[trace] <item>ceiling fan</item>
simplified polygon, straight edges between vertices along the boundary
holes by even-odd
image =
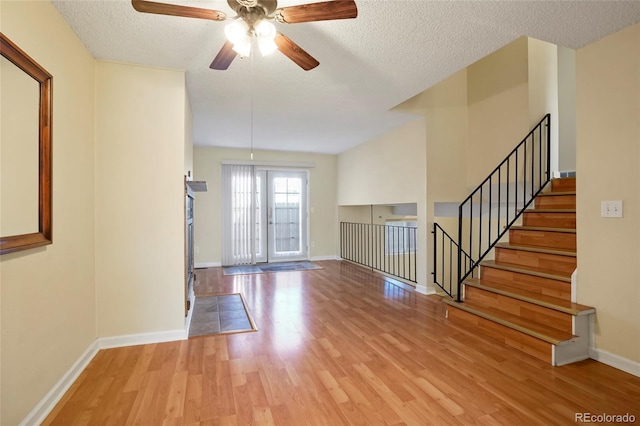
[[[278,8],[276,0],[227,0],[230,7],[236,12],[236,16],[229,17],[222,11],[143,0],[132,0],[133,8],[139,12],[195,18],[217,21],[234,20],[224,29],[227,40],[211,64],[210,69],[226,70],[237,55],[250,56],[253,38],[257,39],[258,48],[265,55],[277,49],[306,71],[318,66],[319,62],[286,36],[278,31],[270,21],[274,20],[280,23],[290,24],[325,20],[348,19],[357,17],[357,8],[354,0],[335,0]]]

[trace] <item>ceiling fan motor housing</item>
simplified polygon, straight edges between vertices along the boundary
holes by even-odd
[[[246,21],[250,25],[258,20],[265,19],[269,19],[268,15],[269,15],[275,11],[277,7],[277,0],[227,0],[229,5],[237,14],[241,18]]]

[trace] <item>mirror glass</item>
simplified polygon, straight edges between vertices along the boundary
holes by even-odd
[[[11,236],[38,232],[39,148],[39,82],[2,56],[0,60],[0,236]]]
[[[48,72],[0,31],[0,236],[0,255],[52,244],[52,92],[53,78]]]

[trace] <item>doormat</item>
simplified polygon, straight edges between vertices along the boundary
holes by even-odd
[[[223,274],[226,275],[252,274],[261,273],[310,270],[317,269],[322,269],[322,268],[310,262],[304,261],[306,262],[295,262],[275,263],[271,263],[255,265],[246,265],[223,267]]]
[[[250,314],[247,309],[244,299],[240,293],[234,293],[208,297],[196,297],[194,305],[192,317],[189,330],[189,337],[208,335],[238,333],[258,330]]]

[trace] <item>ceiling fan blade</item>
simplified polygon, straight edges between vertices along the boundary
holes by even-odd
[[[276,11],[276,18],[279,22],[286,23],[297,23],[317,21],[356,18],[358,13],[355,1],[351,0],[332,0],[316,3],[306,4],[281,8]]]
[[[226,14],[220,11],[186,6],[142,0],[132,0],[132,5],[136,11],[140,12],[175,16],[195,18],[218,21],[222,21],[226,19]]]
[[[233,49],[233,44],[227,40],[223,46],[210,65],[210,69],[221,70],[226,70],[234,59],[237,54]]]
[[[310,70],[318,66],[319,62],[286,36],[278,32],[275,39],[275,42],[279,50],[286,56],[306,71]]]

